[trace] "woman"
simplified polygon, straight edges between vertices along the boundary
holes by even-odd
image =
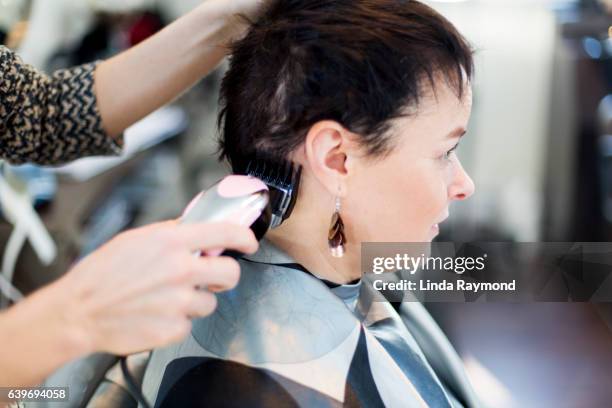
[[[231,65],[223,83],[222,152],[237,172],[252,158],[263,154],[303,166],[299,195],[291,216],[278,228],[270,231],[256,254],[241,259],[242,277],[237,288],[219,297],[218,309],[212,316],[194,322],[193,334],[180,345],[154,351],[144,381],[145,395],[159,407],[182,406],[275,406],[456,407],[477,405],[458,358],[439,329],[419,304],[404,304],[397,310],[378,296],[361,276],[360,249],[361,242],[430,242],[449,213],[450,203],[473,195],[474,186],[454,152],[467,127],[471,109],[472,51],[454,27],[434,10],[416,1],[376,0],[291,1],[278,0],[234,48]]]
[[[50,373],[70,360],[95,352],[128,354],[181,340],[191,329],[190,317],[208,315],[216,306],[214,294],[196,290],[195,286],[212,287],[221,290],[233,287],[238,281],[239,271],[237,263],[227,257],[195,259],[191,254],[196,250],[226,247],[251,253],[258,245],[250,229],[227,225],[210,224],[178,227],[175,222],[165,222],[122,234],[78,264],[60,280],[40,290],[0,315],[2,342],[0,349],[0,386],[30,386],[38,383]],[[113,154],[119,151],[123,143],[121,132],[127,127],[177,96],[214,68],[226,54],[226,43],[244,32],[246,20],[237,14],[255,18],[262,0],[207,0],[193,11],[137,46],[109,60],[60,71],[50,77],[25,64],[7,48],[0,46],[0,158],[15,163],[57,164],[85,156]]]

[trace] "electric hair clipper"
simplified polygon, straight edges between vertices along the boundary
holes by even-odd
[[[270,226],[271,220],[271,211],[269,205],[269,189],[260,179],[251,176],[237,175],[230,175],[218,182],[210,188],[202,192],[192,200],[180,219],[180,223],[215,222],[227,222],[250,227],[259,241],[264,236]],[[224,251],[224,249],[208,251],[199,255],[217,256],[221,254],[236,257],[242,255],[232,251]]]

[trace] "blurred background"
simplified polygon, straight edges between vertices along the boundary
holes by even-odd
[[[472,122],[458,153],[478,188],[470,200],[455,205],[439,239],[458,241],[612,241],[612,0],[433,0],[427,2],[455,23],[475,48],[477,65]],[[75,262],[124,229],[178,216],[190,198],[228,171],[215,158],[217,95],[223,66],[179,99],[126,131],[126,153],[120,158],[92,158],[54,169],[31,166],[5,167],[3,177],[35,208],[44,226],[37,239],[29,239],[12,224],[4,203],[4,220],[0,215],[0,250],[3,276],[23,295],[58,277]],[[461,355],[486,407],[612,407],[612,312],[609,305],[577,303],[507,304],[436,304],[429,307]],[[18,51],[22,58],[45,72],[108,57],[141,41],[198,4],[199,0],[0,0],[0,42]]]

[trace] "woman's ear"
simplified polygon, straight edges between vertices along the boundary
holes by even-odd
[[[346,190],[345,186],[347,177],[349,173],[348,160],[353,145],[351,133],[337,122],[327,120],[318,122],[311,127],[306,137],[304,146],[305,150],[305,159],[312,171],[313,175],[332,195],[338,195],[340,190],[340,195],[343,195]]]

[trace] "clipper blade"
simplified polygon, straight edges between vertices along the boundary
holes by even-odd
[[[248,163],[245,173],[258,178],[264,182],[269,188],[270,192],[270,205],[272,216],[270,228],[276,228],[285,220],[289,217],[294,207],[297,198],[301,176],[302,166],[285,160],[265,158],[255,158]]]

